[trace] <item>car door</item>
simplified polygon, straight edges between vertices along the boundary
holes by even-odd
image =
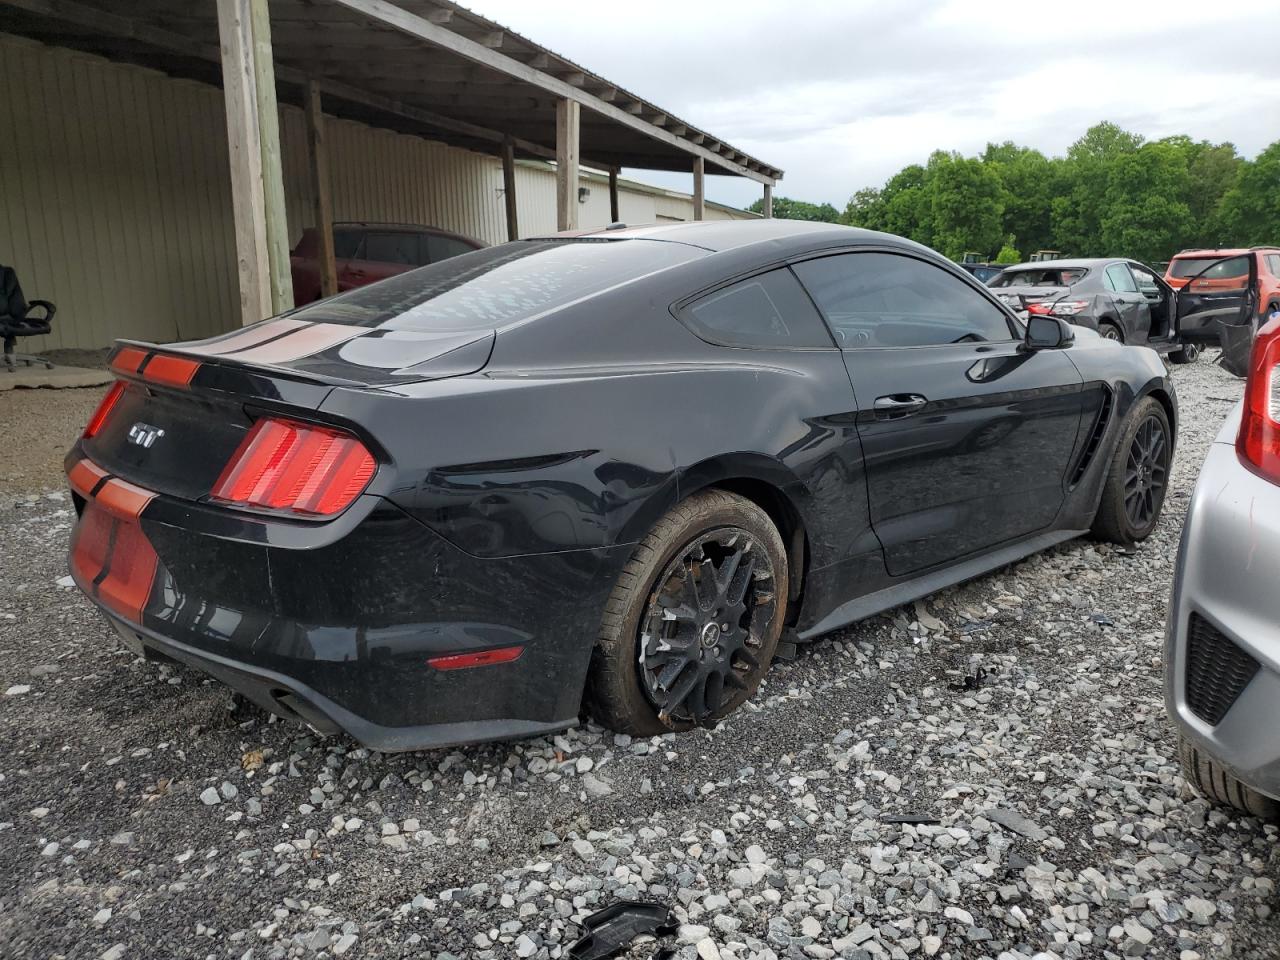
[[[1123,263],[1111,263],[1105,269],[1105,282],[1118,312],[1125,343],[1145,343],[1149,336],[1151,321],[1150,310],[1145,296],[1140,292],[1128,266]]]
[[[1188,279],[1176,294],[1177,335],[1182,339],[1197,341],[1214,341],[1219,339],[1218,322],[1232,326],[1251,325],[1257,313],[1257,265],[1253,253],[1225,257],[1209,265]]]
[[[1172,328],[1171,323],[1174,295],[1173,291],[1160,274],[1143,265],[1130,263],[1129,269],[1147,305],[1149,320],[1147,339],[1148,343],[1158,341],[1163,342],[1169,339]]]
[[[963,557],[1047,528],[1064,501],[1067,471],[1082,416],[1082,378],[1064,351],[1025,351],[1016,321],[988,295],[941,266],[904,253],[869,251],[822,256],[792,265],[834,332],[857,398],[856,420],[865,458],[871,520],[891,575],[902,576]]]

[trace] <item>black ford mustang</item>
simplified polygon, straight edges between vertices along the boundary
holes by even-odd
[[[119,378],[66,460],[79,516],[70,553],[73,576],[135,649],[196,665],[268,709],[382,749],[409,749],[551,731],[574,723],[583,704],[608,726],[639,735],[715,722],[748,699],[764,677],[782,635],[803,641],[1083,533],[1128,543],[1148,536],[1159,516],[1174,443],[1175,395],[1157,356],[1040,315],[1025,329],[988,290],[936,253],[896,237],[822,224],[768,221],[642,227],[515,242],[453,258],[210,340],[163,345],[120,342],[111,359]]]

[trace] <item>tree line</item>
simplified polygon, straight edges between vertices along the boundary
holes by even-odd
[[[980,156],[967,157],[955,152],[935,151],[924,164],[910,164],[880,187],[857,190],[841,212],[830,203],[814,204],[782,197],[774,198],[774,216],[836,222],[902,235],[922,243],[958,260],[967,252],[1001,263],[1021,262],[1038,249],[1058,250],[1067,256],[1125,256],[1150,263],[1167,260],[1180,249],[1280,244],[1280,140],[1249,161],[1241,157],[1232,143],[1212,143],[1180,135],[1149,141],[1108,121],[1092,127],[1059,158],[1013,143],[989,144]],[[760,200],[749,209],[761,212]]]

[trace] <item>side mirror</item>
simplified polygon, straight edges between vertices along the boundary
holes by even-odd
[[[1025,347],[1029,350],[1056,349],[1070,345],[1075,339],[1074,330],[1069,323],[1057,317],[1037,314],[1033,314],[1028,317]]]

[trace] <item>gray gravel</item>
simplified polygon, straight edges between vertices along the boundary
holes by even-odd
[[[715,730],[635,742],[588,725],[551,738],[422,754],[380,755],[255,714],[232,714],[227,692],[193,672],[148,664],[126,653],[64,578],[70,502],[58,491],[0,505],[0,957],[561,957],[577,933],[576,921],[616,898],[650,898],[675,905],[684,958],[1274,957],[1280,926],[1272,913],[1280,867],[1276,828],[1211,807],[1183,786],[1161,700],[1162,623],[1181,518],[1203,453],[1241,384],[1204,361],[1176,371],[1184,419],[1173,489],[1159,533],[1131,555],[1080,541],[824,639],[776,668],[757,701]],[[963,683],[980,665],[987,678],[975,691]],[[937,818],[926,824],[892,822],[905,814]]]

